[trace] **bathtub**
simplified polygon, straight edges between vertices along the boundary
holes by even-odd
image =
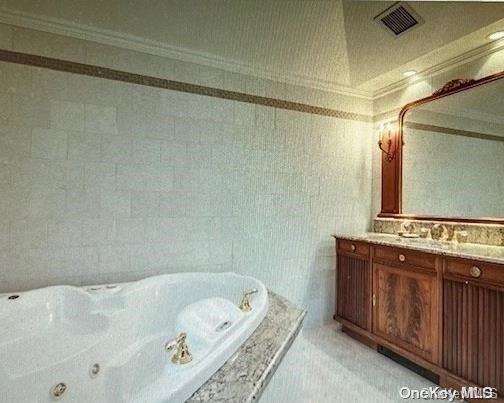
[[[214,372],[218,370],[254,331],[266,314],[268,301],[266,288],[260,281],[232,273],[182,273],[150,277],[136,282],[86,287],[54,286],[25,292],[0,295],[0,402],[52,402],[56,400],[64,402],[182,402],[192,395]],[[166,351],[165,344],[183,332],[187,333],[187,343],[193,358],[188,364],[172,364],[173,352]],[[255,288],[259,291],[250,297],[252,308],[251,312],[242,312],[238,307],[244,290]]]

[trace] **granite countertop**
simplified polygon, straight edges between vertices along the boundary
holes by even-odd
[[[302,327],[302,323],[306,312],[279,295],[269,291],[268,293],[269,303],[268,312],[263,320],[254,332],[239,349],[216,373],[185,402],[246,402],[257,401]]]
[[[437,254],[470,259],[487,262],[500,264],[504,264],[504,247],[478,244],[464,243],[463,244],[443,241],[435,241],[430,239],[412,238],[403,238],[397,235],[378,233],[363,233],[354,235],[342,234],[335,234],[334,237],[339,238],[357,241],[362,241],[381,245],[399,247]]]

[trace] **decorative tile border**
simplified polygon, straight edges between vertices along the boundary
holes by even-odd
[[[183,82],[126,72],[118,70],[75,62],[0,49],[0,61],[26,65],[71,73],[84,75],[134,84],[183,92],[266,106],[282,109],[338,118],[343,119],[367,122],[372,122],[372,116],[338,110],[278,99],[259,96]]]
[[[411,128],[417,130],[455,135],[485,140],[498,141],[504,142],[504,137],[485,133],[464,130],[440,126],[426,124],[413,122],[405,122],[403,127]]]
[[[449,241],[453,239],[455,231],[466,231],[468,236],[467,242],[472,243],[497,246],[504,246],[504,225],[494,224],[465,223],[453,222],[423,221],[402,219],[376,218],[374,221],[374,232],[380,233],[395,234],[402,230],[402,224],[406,221],[412,222],[413,228],[413,232],[419,233],[421,228],[430,228],[435,224],[441,224],[446,227]]]

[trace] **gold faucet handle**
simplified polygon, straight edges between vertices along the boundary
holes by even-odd
[[[246,290],[243,295],[242,300],[239,307],[243,312],[248,312],[252,310],[252,305],[251,307],[249,297],[254,294],[259,292],[258,291],[257,289],[249,289],[251,290]]]
[[[178,347],[185,343],[187,336],[186,332],[182,332],[174,339],[165,343],[165,349],[166,351],[170,351],[172,350],[176,347]]]
[[[177,338],[176,337],[176,342],[177,344],[181,344],[185,342],[187,337],[187,334],[185,332],[181,332]]]
[[[166,343],[165,347],[166,351],[170,352],[175,348],[176,348],[175,352],[171,359],[172,362],[176,364],[186,364],[192,361],[192,355],[189,350],[188,346],[186,342],[187,334],[182,331],[175,339],[171,341]]]

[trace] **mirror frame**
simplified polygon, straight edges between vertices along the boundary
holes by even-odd
[[[382,153],[382,168],[381,211],[377,216],[383,218],[409,219],[416,220],[443,221],[450,221],[474,223],[499,224],[504,224],[504,218],[482,217],[471,218],[467,217],[429,215],[403,214],[402,209],[403,171],[402,173],[403,136],[404,120],[406,113],[410,110],[423,104],[483,85],[500,79],[504,79],[504,71],[478,79],[459,79],[451,80],[438,90],[431,95],[421,99],[408,103],[401,109],[398,119],[398,130],[391,138],[391,145],[395,151],[395,155],[392,161],[387,160],[385,153]]]

